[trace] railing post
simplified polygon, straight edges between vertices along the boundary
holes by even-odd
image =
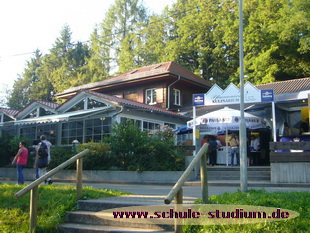
[[[30,231],[31,233],[35,231],[36,226],[37,222],[37,216],[38,198],[38,186],[35,186],[34,188],[30,190]]]
[[[81,158],[77,159],[76,164],[76,183],[77,195],[77,199],[79,199],[82,195],[82,178],[83,164],[83,160],[84,159]]]
[[[180,188],[175,197],[176,205],[175,211],[182,211],[182,209],[180,209],[180,205],[183,204],[183,190],[184,189]],[[175,233],[182,233],[183,224],[179,224],[177,223],[181,223],[179,222],[183,220],[179,218],[175,218],[174,222],[175,228]]]
[[[207,169],[207,164],[206,153],[204,153],[201,158],[200,163],[200,174],[201,182],[202,198],[203,204],[207,204],[208,202],[208,186]]]

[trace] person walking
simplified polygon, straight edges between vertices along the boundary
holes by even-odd
[[[232,134],[231,137],[230,141],[231,151],[231,166],[235,165],[234,164],[234,158],[236,154],[237,166],[241,165],[240,164],[239,155],[239,142],[237,137],[236,134]]]
[[[50,149],[52,145],[47,139],[45,135],[41,135],[40,137],[40,141],[41,141],[38,145],[36,149],[36,157],[35,161],[34,168],[38,168],[39,177],[40,177],[44,176],[47,172],[47,167],[51,159],[51,156]],[[44,183],[52,184],[53,182],[51,178],[49,177]]]
[[[13,166],[15,163],[17,166],[17,172],[18,184],[24,184],[23,168],[27,165],[28,157],[28,150],[26,147],[26,143],[23,141],[19,143],[19,149],[17,153],[12,162]]]

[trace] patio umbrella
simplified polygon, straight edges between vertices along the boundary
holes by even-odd
[[[235,131],[239,130],[239,125],[241,114],[239,110],[232,109],[227,107],[222,108],[224,109],[217,110],[203,115],[196,118],[196,128],[202,132],[206,132],[216,134],[220,131],[226,131],[228,130]],[[246,126],[248,129],[252,129],[265,128],[261,121],[261,118],[251,114],[245,112],[244,115]],[[187,122],[188,128],[193,128],[193,120]]]
[[[218,134],[219,131],[226,131],[226,163],[228,166],[228,143],[227,141],[228,131],[235,131],[239,130],[239,125],[241,114],[239,110],[232,109],[227,107],[223,107],[225,108],[208,113],[196,118],[196,128],[201,132],[205,132],[209,134]],[[247,129],[252,129],[265,128],[261,121],[261,118],[254,115],[248,113],[244,113],[244,117]],[[193,128],[193,120],[187,122],[188,128]]]

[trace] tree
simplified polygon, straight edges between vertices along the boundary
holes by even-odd
[[[46,79],[42,71],[43,67],[43,57],[41,52],[37,49],[34,53],[33,57],[28,62],[27,60],[26,66],[22,75],[20,75],[18,79],[14,83],[12,92],[8,98],[8,107],[15,109],[20,109],[24,107],[32,101],[37,99],[47,101],[53,101],[53,87],[49,79]]]
[[[11,91],[9,90],[11,89],[9,89],[7,84],[2,84],[2,86],[0,88],[0,107],[7,107],[7,103],[8,99],[9,96]]]
[[[141,5],[139,0],[116,0],[114,5],[110,7],[102,24],[101,23],[102,39],[102,43],[109,50],[104,53],[110,55],[110,66],[118,66],[120,72],[124,72],[133,67],[139,64],[135,51],[136,43],[140,41],[135,39],[135,34],[138,30],[138,27],[146,23],[148,19],[146,13],[146,9]]]
[[[92,34],[91,33],[90,44],[89,57],[86,58],[86,63],[85,67],[86,71],[86,75],[89,79],[90,77],[90,82],[94,82],[99,81],[105,78],[109,77],[109,76],[111,69],[111,63],[110,65],[111,59],[109,54],[110,50],[109,45],[109,40],[106,39],[108,38],[100,38],[99,33],[99,29],[95,28]]]
[[[229,76],[236,70],[238,64],[236,54],[238,50],[236,48],[237,36],[236,13],[234,1],[230,0],[221,2],[212,0],[202,1],[204,0],[185,1],[183,0],[174,5],[170,12],[171,18],[170,28],[166,29],[170,36],[165,50],[166,60],[173,60],[189,69],[198,75],[208,80],[212,77],[220,84],[227,84]]]
[[[245,30],[244,34],[245,42],[245,72],[248,76],[248,80],[256,84],[273,82],[303,77],[309,74],[309,22],[309,13],[310,5],[309,1],[301,0],[289,1],[291,0],[281,0],[277,1],[267,0],[254,0],[249,2],[244,6],[245,16]]]

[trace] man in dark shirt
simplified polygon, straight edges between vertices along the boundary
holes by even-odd
[[[207,140],[209,144],[208,153],[209,157],[209,161],[212,166],[214,166],[216,164],[217,156],[217,144],[215,136],[211,135],[209,135]]]

